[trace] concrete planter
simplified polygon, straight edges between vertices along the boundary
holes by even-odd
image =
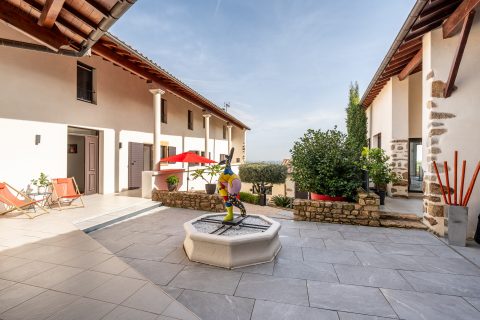
[[[458,206],[448,206],[447,208],[448,226],[444,229],[448,230],[448,241],[450,245],[461,246],[466,246],[467,231],[468,219],[468,207]]]

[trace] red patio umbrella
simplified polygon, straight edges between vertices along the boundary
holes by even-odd
[[[191,152],[185,152],[180,154],[160,159],[160,162],[179,162],[188,163],[187,176],[187,190],[188,192],[189,184],[189,173],[190,163],[216,163],[216,161],[214,161],[196,154],[197,153]]]

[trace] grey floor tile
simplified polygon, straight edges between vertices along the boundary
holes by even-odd
[[[121,251],[117,253],[117,255],[130,258],[147,260],[160,261],[177,248],[172,247],[158,246],[152,245],[136,244],[132,244],[132,245]]]
[[[340,320],[388,320],[392,318],[386,318],[382,317],[365,315],[353,313],[342,312],[338,312],[338,313]]]
[[[213,268],[193,266],[187,266],[184,270],[179,273],[170,283],[169,285],[174,287],[216,293],[233,295],[242,274],[238,272]]]
[[[97,272],[93,271],[84,271],[52,287],[52,289],[68,293],[79,295],[83,295],[91,291],[99,286],[104,283],[112,277],[112,275]]]
[[[29,260],[21,258],[6,256],[0,256],[0,274],[21,266],[30,262],[32,261],[30,260]]]
[[[102,253],[94,252],[88,252],[84,254],[76,257],[70,260],[66,261],[61,264],[65,265],[80,268],[87,269],[91,268],[111,258],[113,256],[111,255]]]
[[[302,250],[300,247],[296,247],[282,246],[276,257],[276,259],[281,259],[279,258],[285,259],[298,260],[302,261],[303,259],[303,255]]]
[[[45,288],[52,288],[56,285],[78,274],[83,271],[83,269],[66,266],[56,266],[56,267],[41,273],[26,280],[22,282],[24,283]]]
[[[234,296],[257,299],[258,299],[308,306],[308,298],[306,284],[305,280],[285,278],[270,276],[255,274],[249,274],[245,273],[242,277]]]
[[[274,261],[270,261],[272,262],[258,264],[250,266],[234,269],[234,271],[252,273],[271,275],[273,274],[274,266]]]
[[[157,284],[162,285],[166,285],[185,267],[184,265],[167,263],[155,261],[134,259],[128,264],[142,274],[151,281]]]
[[[42,293],[2,314],[1,317],[11,320],[43,320],[64,308],[79,298],[79,297],[72,295],[49,290]]]
[[[395,235],[388,235],[388,237],[391,241],[395,243],[412,244],[438,245],[444,245],[440,240],[433,235],[430,234],[426,232],[425,231],[425,235],[419,236],[421,235],[403,235],[399,236]]]
[[[231,296],[220,294],[207,293],[198,291],[184,290],[177,300],[193,312],[202,319],[242,320],[249,320],[250,318],[254,303],[254,300],[250,299]]]
[[[479,267],[464,259],[450,258],[449,259],[438,257],[430,257],[424,256],[422,257],[415,257],[415,261],[422,266],[425,271],[443,273],[447,273],[467,275],[475,275],[480,276],[480,269]]]
[[[399,290],[381,289],[384,295],[392,306],[395,311],[401,319],[410,320],[475,320],[480,318],[480,312],[475,309],[462,298],[450,296]]]
[[[19,283],[11,286],[1,291],[0,292],[0,314],[40,294],[47,289],[40,288]]]
[[[128,267],[128,268],[119,274],[119,275],[131,278],[143,280],[147,280],[147,279],[144,275],[139,273],[139,272],[134,269],[130,267]]]
[[[279,236],[282,247],[300,247],[321,248],[325,248],[324,240],[320,238],[302,238],[283,236]]]
[[[135,279],[119,276],[113,276],[113,277],[93,290],[86,294],[86,297],[92,298],[98,300],[119,304],[133,294],[147,283],[146,281]]]
[[[152,284],[147,284],[135,293],[122,303],[122,305],[136,309],[157,314],[161,314],[174,299],[170,297],[166,294],[158,287]]]
[[[271,301],[256,300],[251,320],[289,320],[293,319],[312,320],[338,320],[337,314],[335,311],[313,308],[295,305],[271,302]]]
[[[19,282],[23,281],[55,267],[57,265],[53,264],[39,261],[33,261],[22,265],[0,274],[1,279]]]
[[[167,286],[160,286],[162,290],[163,290],[170,296],[175,299],[177,299],[185,289],[178,288]]]
[[[60,264],[85,253],[83,251],[57,246],[46,245],[26,251],[17,256],[19,257],[34,260],[53,263]]]
[[[462,256],[453,250],[448,246],[444,245],[422,245],[437,256],[439,257],[446,258],[463,258]]]
[[[159,245],[164,246],[180,248],[183,248],[183,243],[185,239],[185,237],[182,232],[182,235],[165,236],[167,237],[167,238],[159,243]]]
[[[116,307],[117,305],[101,301],[85,298],[81,298],[76,301],[47,319],[50,320],[97,320],[101,319]]]
[[[141,232],[131,232],[130,234],[122,238],[121,240],[124,241],[130,242],[136,244],[154,245],[158,244],[168,238],[168,236],[167,235],[151,233]]]
[[[146,312],[122,306],[118,306],[103,318],[101,320],[156,320],[158,315]]]
[[[396,315],[382,294],[379,289],[359,286],[311,281],[307,282],[310,301],[310,306],[315,307],[370,315],[388,317],[396,317]]]
[[[180,248],[177,248],[170,253],[163,259],[162,258],[162,262],[172,263],[179,264],[183,262],[188,258],[183,248],[184,247]]]
[[[325,245],[327,249],[332,250],[343,250],[347,251],[366,252],[378,252],[372,244],[367,242],[351,240],[343,240],[327,239],[329,240],[325,240]]]
[[[407,281],[414,287],[416,291],[460,296],[480,298],[480,277],[476,276],[470,276],[424,272],[400,271]]]
[[[357,252],[356,255],[364,266],[368,266],[382,268],[402,270],[406,270],[425,271],[426,269],[421,265],[417,261],[419,257],[415,256],[395,255],[388,255],[376,253],[364,252]]]
[[[15,284],[16,282],[11,281],[7,280],[0,279],[0,291]]]
[[[333,239],[344,239],[339,231],[330,230],[318,229],[320,230],[306,229],[301,229],[300,232],[301,237],[308,238],[312,238]]]
[[[166,309],[162,314],[162,315],[173,318],[183,320],[201,320],[198,316],[188,309],[183,305],[177,301],[173,301]]]
[[[305,261],[316,261],[328,263],[344,264],[353,265],[359,265],[360,261],[353,252],[349,251],[333,250],[328,250],[309,248],[302,248],[303,253],[303,257]]]
[[[387,243],[392,241],[390,240],[389,240],[385,234],[377,233],[354,232],[341,232],[342,235],[344,239],[349,240],[361,241],[374,242],[378,242]]]
[[[373,243],[373,246],[382,254],[396,254],[400,255],[421,256],[436,256],[430,251],[421,245],[410,244],[388,243]]]
[[[361,266],[338,265],[334,265],[336,272],[341,283],[347,284],[367,286],[396,289],[413,290],[406,280],[402,277],[398,271],[390,269],[385,269]]]
[[[120,240],[106,239],[101,238],[96,240],[101,243],[101,244],[111,252],[113,253],[117,253],[133,244],[132,242],[123,240],[121,238]]]
[[[128,268],[128,265],[119,258],[115,256],[112,257],[91,268],[91,270],[105,273],[114,274],[118,274],[124,271]]]
[[[280,219],[276,221],[279,221],[281,224],[282,228],[288,228],[307,229],[312,229],[316,230],[318,229],[316,223],[314,222],[303,221],[299,221],[289,220]]]
[[[464,297],[465,301],[466,300],[472,305],[479,311],[480,311],[480,298],[474,298],[468,297]]]
[[[275,264],[273,276],[302,279],[317,280],[327,282],[338,282],[338,279],[332,264],[320,262],[312,260],[304,261],[299,261],[283,259],[278,259]]]
[[[279,234],[283,236],[296,237],[300,237],[300,229],[298,228],[281,228],[279,232]]]

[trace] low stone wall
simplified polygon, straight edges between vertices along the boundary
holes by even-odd
[[[340,202],[333,202],[314,200],[308,200],[296,199],[294,202],[294,220],[303,221],[308,221],[334,223],[361,225],[380,226],[380,212],[379,208],[380,200],[377,194],[372,193],[360,192],[358,196],[358,203]]]
[[[152,193],[152,200],[162,202],[165,206],[198,210],[216,212],[224,212],[225,208],[222,197],[217,194],[211,195],[205,193],[195,192],[177,192],[179,191],[172,192],[161,190],[153,190]]]

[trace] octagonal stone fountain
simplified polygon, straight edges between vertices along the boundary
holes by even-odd
[[[278,234],[281,227],[279,223],[263,215],[249,215],[245,217],[235,216],[234,223],[230,224],[223,224],[222,221],[224,214],[206,214],[189,221],[184,224],[184,228],[186,232],[186,237],[184,241],[184,248],[189,260],[215,266],[231,269],[269,262],[273,260],[281,247]]]

